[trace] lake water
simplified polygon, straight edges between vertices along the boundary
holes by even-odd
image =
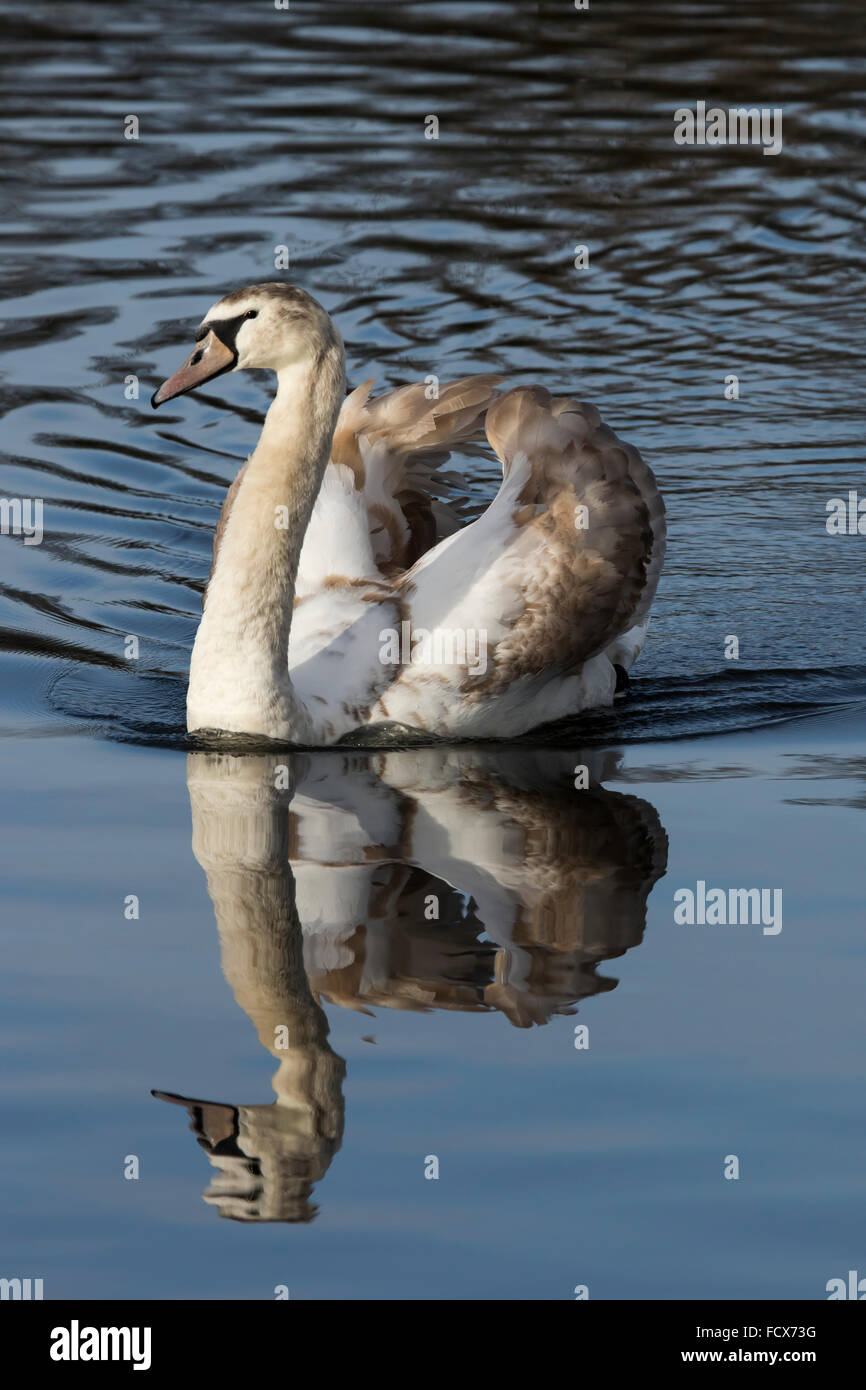
[[[44,499],[43,543],[0,535],[0,818],[3,863],[0,1276],[43,1277],[46,1297],[269,1298],[284,1284],[293,1298],[568,1299],[584,1284],[592,1298],[825,1298],[826,1281],[864,1264],[862,843],[866,788],[864,537],[827,534],[827,501],[865,488],[862,421],[864,38],[854,3],[745,6],[400,3],[124,7],[92,3],[0,8],[7,40],[0,113],[3,195],[2,496]],[[228,288],[273,277],[277,245],[289,246],[292,278],[323,300],[344,333],[353,383],[493,370],[591,400],[656,469],[669,509],[669,549],[649,639],[626,702],[518,747],[216,756],[186,747],[184,681],[222,493],[255,441],[271,383],[242,373],[153,414],[148,394],[176,366],[203,311]],[[783,107],[784,150],[677,148],[672,111],[697,102]],[[698,886],[780,890],[782,927],[677,923],[674,893]],[[443,485],[469,518],[494,492],[496,463],[476,447],[450,461]],[[590,247],[589,268],[573,268],[575,245]],[[439,140],[423,138],[427,115],[439,115]]]

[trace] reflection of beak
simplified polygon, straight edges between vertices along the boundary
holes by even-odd
[[[236,354],[211,331],[196,347],[187,360],[178,371],[162,384],[150,399],[154,409],[164,402],[187,392],[230,369],[236,364]]]
[[[175,1105],[185,1106],[191,1119],[190,1128],[200,1139],[204,1139],[207,1147],[213,1149],[225,1141],[237,1137],[237,1107],[225,1104],[193,1100],[175,1094],[152,1090],[151,1094],[155,1097]]]

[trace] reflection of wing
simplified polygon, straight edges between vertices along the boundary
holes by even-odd
[[[480,939],[483,929],[466,900],[450,886],[418,870],[396,863],[383,863],[370,870],[367,899],[353,919],[304,936],[304,954],[311,985],[318,996],[343,1007],[365,1011],[377,1006],[407,1011],[435,1009],[484,1010],[484,990],[493,975],[495,946]],[[436,919],[429,919],[431,898],[435,900]]]
[[[429,749],[376,755],[379,803],[383,787],[391,788],[393,814],[375,841],[346,843],[346,779],[333,806],[320,801],[308,814],[303,794],[293,804],[293,859],[307,966],[315,991],[345,1006],[501,1008],[517,1023],[543,1020],[604,986],[593,974],[597,962],[622,953],[641,940],[648,893],[666,865],[666,838],[652,807],[637,799],[600,790],[575,791],[572,774],[575,759],[540,750],[502,754]],[[327,792],[327,783],[317,781],[317,796]],[[359,826],[363,812],[355,810],[352,823]],[[366,783],[352,783],[352,795]]]
[[[472,895],[488,934],[502,944],[521,939],[573,944],[588,932],[601,930],[604,936],[622,929],[632,945],[640,937],[648,892],[665,868],[667,842],[654,809],[644,802],[599,788],[575,790],[572,773],[576,757],[526,750],[515,761],[506,755],[451,752],[445,777],[439,773],[423,790],[418,781],[418,754],[388,754],[381,775],[391,786],[400,786],[407,771],[414,780],[417,809],[412,824],[411,859]]]
[[[303,926],[305,959],[308,969],[334,971],[344,968],[351,958],[344,943],[357,925],[370,919],[376,887],[373,879],[383,862],[401,858],[407,799],[384,785],[368,767],[368,758],[316,754],[310,756],[310,769],[292,804],[290,846],[298,912]]]

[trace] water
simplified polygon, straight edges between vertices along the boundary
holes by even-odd
[[[863,1264],[863,1145],[855,1104],[863,1076],[860,854],[866,684],[861,537],[826,534],[826,501],[863,485],[860,367],[864,241],[862,20],[855,4],[600,6],[435,3],[172,6],[0,6],[7,38],[0,111],[4,176],[3,496],[44,498],[44,543],[0,537],[0,708],[4,893],[2,1274],[44,1276],[47,1297],[269,1297],[284,1282],[296,1297],[568,1298],[580,1282],[596,1297],[822,1297],[826,1280]],[[336,316],[355,383],[493,370],[591,400],[655,467],[669,507],[669,550],[650,636],[627,703],[518,748],[284,755],[291,786],[274,795],[269,766],[185,749],[184,679],[222,492],[255,440],[271,384],[243,373],[153,414],[148,394],[179,361],[206,307],[231,287],[274,277],[274,246],[289,246],[292,274]],[[784,153],[674,147],[673,110],[696,102],[783,106]],[[677,926],[672,893],[695,882],[783,888],[784,930]],[[446,485],[468,518],[493,494],[497,469],[481,448],[451,460]],[[185,1132],[186,1110],[152,1097],[152,1089],[189,1103],[201,1148]],[[720,1176],[728,1153],[742,1158],[739,1184]],[[125,1156],[139,1156],[141,1180],[123,1181]],[[287,1010],[287,1058],[271,1035]],[[578,763],[593,774],[589,793],[573,788]],[[140,140],[123,139],[125,115],[139,116]],[[590,246],[590,268],[573,269],[575,245]],[[423,1179],[428,1154],[440,1157],[439,1183]],[[740,400],[723,399],[726,375],[740,377]],[[574,1027],[587,1022],[591,1047],[575,1050]],[[140,660],[124,659],[126,635],[140,637]],[[440,117],[440,140],[423,139],[429,113]],[[123,917],[127,895],[140,896],[139,920]],[[246,959],[260,940],[264,971]]]

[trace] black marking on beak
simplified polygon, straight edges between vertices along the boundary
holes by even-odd
[[[194,351],[183,367],[164,383],[151,397],[151,405],[156,409],[163,401],[156,399],[165,388],[171,384],[171,392],[162,400],[173,400],[237,367],[238,357],[236,338],[241,324],[248,319],[257,317],[259,310],[253,309],[230,318],[207,320],[200,325],[195,336],[195,343],[203,343],[211,334],[230,354],[230,359],[221,366],[178,390],[178,379],[188,378],[191,371],[202,361],[205,352],[204,347]]]
[[[240,327],[246,320],[257,316],[258,310],[250,310],[231,318],[209,320],[203,323],[196,336],[197,341],[211,331],[216,335],[225,346],[236,352],[235,341]]]

